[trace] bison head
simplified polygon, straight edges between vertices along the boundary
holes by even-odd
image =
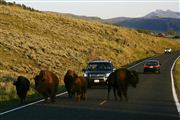
[[[131,84],[135,89],[136,87],[136,83],[137,85],[139,81],[139,77],[137,72],[135,71],[130,71],[130,79],[129,79]]]
[[[13,82],[13,86],[14,84],[16,87],[18,80],[14,80]]]
[[[40,91],[41,87],[42,82],[41,84],[42,80],[43,81],[41,76],[40,75],[36,75],[38,76],[35,76],[34,81],[35,79],[35,89],[38,91]]]

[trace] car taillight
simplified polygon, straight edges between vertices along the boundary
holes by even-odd
[[[154,66],[154,68],[160,68],[159,64],[158,66]]]
[[[149,68],[149,66],[144,66],[144,68]]]

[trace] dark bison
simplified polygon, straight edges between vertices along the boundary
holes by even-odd
[[[30,84],[29,80],[25,77],[21,76],[20,75],[17,79],[17,81],[16,79],[13,83],[16,87],[16,91],[18,96],[20,99],[21,104],[25,101],[28,90],[29,90]]]
[[[86,100],[87,84],[88,86],[87,80],[83,77],[77,77],[72,85],[71,90],[71,92],[75,93],[76,99],[79,103],[80,100]]]
[[[55,97],[58,89],[59,81],[58,77],[53,73],[47,70],[41,70],[39,74],[40,75],[35,76],[34,81],[35,79],[35,89],[41,94],[42,94],[45,100],[45,102],[47,102],[47,98],[50,97],[51,101],[51,102],[55,102]]]
[[[110,99],[109,98],[110,91],[112,86],[113,88],[113,89],[115,100],[117,100],[116,92],[116,90],[120,99],[121,100],[122,100],[122,96],[121,94],[123,94],[123,97],[124,95],[126,101],[128,101],[127,92],[129,85],[133,85],[131,86],[135,88],[137,83],[138,83],[139,79],[138,75],[136,71],[131,71],[125,68],[122,68],[118,69],[110,74],[110,75],[107,80],[108,84],[108,98],[106,99]]]
[[[68,70],[64,77],[64,79],[65,87],[68,93],[69,98],[73,98],[71,97],[74,96],[74,92],[71,91],[72,84],[73,84],[75,80],[78,76],[75,72],[76,71],[70,70]]]

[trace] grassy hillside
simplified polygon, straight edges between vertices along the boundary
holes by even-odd
[[[77,71],[79,71],[86,66],[87,61],[95,59],[105,59],[112,60],[116,67],[132,62],[139,59],[154,55],[154,54],[162,52],[164,47],[168,47],[177,48],[179,43],[167,39],[149,36],[145,34],[139,33],[132,29],[122,28],[97,22],[93,22],[82,20],[77,19],[65,16],[60,14],[52,13],[38,12],[26,10],[19,7],[15,6],[0,5],[0,53],[1,57],[0,66],[0,76],[9,75],[16,76],[19,74],[23,74],[29,77],[34,76],[41,69],[48,69],[53,71],[58,74],[59,78],[62,78],[66,70],[71,68]]]
[[[175,65],[174,74],[175,81],[176,87],[176,92],[177,90],[179,101],[180,99],[180,58],[179,58],[176,63]]]

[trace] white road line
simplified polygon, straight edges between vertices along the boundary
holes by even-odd
[[[139,62],[136,64],[132,66],[128,67],[128,69],[134,68],[135,67],[140,64],[141,64],[147,60],[150,59],[157,57],[157,55],[154,56],[143,60],[144,61]]]
[[[45,100],[43,99],[36,101],[22,106],[9,110],[8,110],[4,112],[0,113],[0,116],[14,111],[27,107],[41,102]],[[65,94],[67,94],[67,92],[63,92],[63,93],[58,94],[55,96],[61,96]]]
[[[130,69],[135,67],[140,64],[141,64],[146,60],[148,59],[146,59],[130,67],[127,68]]]
[[[98,105],[102,105],[107,102],[107,100],[105,100],[103,101]]]
[[[179,112],[179,118],[180,116],[180,104],[176,93],[174,81],[173,72],[174,67],[176,62],[180,57],[180,56],[178,57],[177,57],[172,66],[171,69],[170,73],[171,75],[172,89],[173,96],[175,104],[177,108],[178,114]]]

